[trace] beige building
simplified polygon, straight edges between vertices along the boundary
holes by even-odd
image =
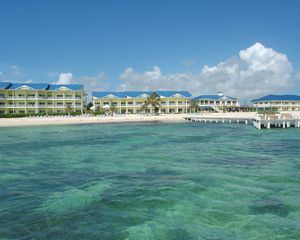
[[[252,101],[254,105],[257,109],[268,110],[288,111],[300,111],[300,96],[296,95],[269,95],[253,100]]]
[[[108,109],[112,106],[115,107],[117,113],[121,114],[130,113],[136,114],[137,113],[142,113],[141,108],[143,104],[147,99],[153,92],[147,91],[127,91],[123,92],[93,92],[92,95],[93,107],[99,107],[104,109]],[[190,100],[191,94],[185,91],[155,91],[160,97],[160,102],[161,106],[159,110],[160,113],[183,113],[187,112],[190,104]],[[150,112],[154,111],[152,109]]]
[[[35,114],[39,113],[43,114],[50,113],[61,113],[66,111],[66,109],[70,109],[74,112],[83,112],[84,104],[84,90],[83,85],[60,85],[29,83],[20,83],[0,82],[0,114]]]
[[[224,95],[223,93],[219,92],[218,94],[214,95],[201,95],[194,98],[192,99],[195,101],[196,101],[200,109],[209,110],[213,110],[219,112],[223,111],[225,107],[228,110],[234,110],[241,106],[240,105],[237,99],[238,98],[229,97]]]

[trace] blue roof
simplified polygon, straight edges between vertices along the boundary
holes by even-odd
[[[9,89],[14,90],[19,88],[23,86],[26,86],[35,90],[53,90],[51,91],[59,90],[59,88],[64,87],[74,91],[84,90],[84,86],[81,84],[57,84],[39,83],[16,83],[4,82],[0,82],[0,89]]]
[[[203,100],[201,99],[205,100],[203,99],[208,100],[237,100],[237,98],[230,97],[222,95],[202,95],[198,96],[192,99],[195,100]]]
[[[12,84],[9,82],[0,82],[0,89],[8,89]]]
[[[30,88],[37,90],[47,90],[49,88],[49,84],[39,83],[12,83],[12,85],[8,88],[13,90],[19,88],[23,86],[28,86]]]
[[[179,94],[185,97],[191,97],[192,95],[187,91],[130,91],[116,92],[111,91],[113,92],[92,92],[92,96],[94,97],[101,98],[105,97],[109,95],[112,95],[118,98],[124,98],[131,97],[133,98],[138,97],[144,94],[148,95],[148,96],[155,92],[161,97],[170,97],[176,94]]]
[[[58,90],[63,87],[64,88],[68,88],[74,91],[77,91],[85,89],[83,88],[85,87],[81,84],[50,84],[50,86],[48,90],[53,91]]]
[[[296,95],[276,95],[270,94],[272,95],[269,95],[259,98],[252,100],[252,102],[267,101],[300,101],[300,96]]]

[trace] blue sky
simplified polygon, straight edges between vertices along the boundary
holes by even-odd
[[[293,68],[293,76],[300,68],[300,32],[299,28],[300,20],[300,1],[267,1],[240,1],[236,0],[220,1],[197,1],[189,0],[185,1],[131,0],[89,1],[25,0],[1,0],[0,29],[0,71],[2,75],[1,80],[45,82],[56,82],[60,73],[72,73],[72,77],[78,81],[83,77],[94,77],[102,73],[101,82],[105,88],[112,90],[117,89],[124,80],[119,79],[121,74],[128,68],[133,68],[140,75],[150,70],[157,65],[163,74],[184,73],[191,72],[195,74],[200,73],[205,65],[216,66],[221,62],[238,55],[241,50],[246,49],[258,42],[265,47],[286,55]]]

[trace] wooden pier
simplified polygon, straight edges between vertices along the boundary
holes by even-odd
[[[249,118],[216,118],[202,117],[196,116],[198,117],[187,117],[184,119],[191,122],[208,123],[237,123],[244,124],[246,125],[251,124],[258,129],[262,129],[281,128],[288,128],[293,127],[300,128],[300,119],[298,118],[290,118],[286,119],[285,117],[272,118],[268,117],[262,117],[258,116],[258,117],[253,119]]]
[[[252,123],[253,119],[247,118],[217,118],[199,117],[186,117],[188,118],[184,118],[188,121],[194,122],[211,123],[242,123],[247,125]]]
[[[294,127],[299,128],[300,126],[300,119],[298,118],[292,118],[288,119],[282,118],[273,119],[269,118],[261,118],[259,117],[253,120],[253,125],[258,129],[267,128],[265,129],[276,128],[287,128]]]

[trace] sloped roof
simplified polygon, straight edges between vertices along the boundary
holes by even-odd
[[[251,102],[268,101],[300,101],[300,96],[296,95],[279,95],[269,94],[271,95],[267,95],[263,97],[251,100],[253,101]]]
[[[0,89],[8,89],[12,84],[9,82],[0,82]]]
[[[202,95],[198,96],[192,99],[197,100],[203,100],[201,99],[206,100],[237,100],[237,98],[229,97],[230,96],[218,95]]]
[[[106,97],[110,95],[114,96],[118,98],[135,98],[144,95],[150,96],[153,92],[155,92],[161,97],[170,97],[174,95],[179,94],[185,97],[191,97],[191,94],[187,91],[125,91],[121,92],[115,91],[116,92],[110,91],[112,92],[92,92],[92,96],[98,98],[102,98]]]
[[[46,90],[55,91],[60,89],[61,88],[67,88],[71,90],[76,91],[83,90],[84,88],[85,87],[81,84],[57,84],[39,83],[18,83],[4,82],[0,82],[0,89],[6,89],[15,90],[24,86],[30,89],[39,90]]]
[[[59,90],[61,88],[67,88],[71,90],[76,91],[83,90],[84,88],[85,87],[81,84],[50,84],[50,86],[48,90],[53,91]]]
[[[35,90],[48,90],[49,86],[49,84],[41,83],[12,83],[12,84],[9,88],[9,89],[13,89],[12,90],[20,88],[24,86],[31,88]]]

